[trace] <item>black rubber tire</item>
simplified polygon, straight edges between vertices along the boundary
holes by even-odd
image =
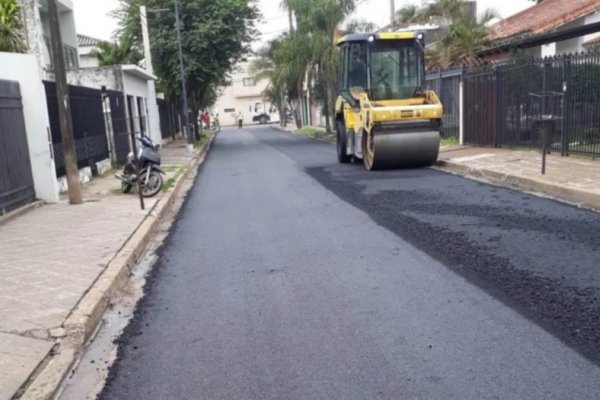
[[[266,116],[261,116],[259,122],[264,125],[265,123],[266,125],[268,121]]]
[[[155,187],[152,188],[152,190],[146,190],[143,186],[145,182],[146,171],[145,170],[140,173],[142,181],[141,180],[142,188],[142,196],[146,198],[155,196],[157,194],[162,190],[163,184],[163,180],[162,175],[157,171],[153,169],[150,173],[150,179],[154,179],[156,182]]]
[[[376,170],[375,161],[374,150],[370,151],[368,150],[369,142],[370,137],[365,131],[362,136],[363,165],[366,171]]]
[[[336,145],[338,161],[340,163],[349,163],[351,160],[351,156],[347,154],[347,137],[344,122],[339,119],[336,123]]]

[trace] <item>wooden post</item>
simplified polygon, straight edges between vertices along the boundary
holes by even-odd
[[[66,75],[62,37],[60,30],[59,13],[58,11],[57,0],[48,0],[49,23],[51,35],[51,44],[55,78],[58,109],[65,169],[68,185],[68,189],[70,204],[82,204],[82,199],[77,162],[73,131],[73,127]]]

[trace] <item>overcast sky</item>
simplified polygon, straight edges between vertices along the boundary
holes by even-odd
[[[110,40],[116,27],[116,22],[109,17],[108,13],[116,7],[118,0],[73,0],[75,11],[76,26],[79,33],[105,40]],[[264,21],[258,26],[263,35],[261,42],[276,36],[288,27],[287,15],[280,7],[281,0],[257,0],[262,13]],[[365,19],[379,26],[385,26],[389,20],[389,0],[357,0],[358,6],[352,18],[358,18]],[[502,17],[506,17],[534,4],[531,0],[507,0],[503,1],[493,0],[477,0],[479,12],[487,8],[494,8]],[[420,4],[422,0],[395,0],[396,8],[399,8],[406,4]]]

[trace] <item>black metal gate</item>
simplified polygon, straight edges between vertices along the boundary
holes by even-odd
[[[464,143],[466,144],[489,145],[487,146],[497,145],[498,136],[497,133],[497,120],[498,96],[497,76],[495,70],[491,69],[489,70],[482,70],[475,73],[471,71],[465,74],[464,83]]]
[[[108,91],[107,94],[109,99],[110,105],[112,128],[112,133],[114,144],[114,150],[117,162],[120,166],[126,164],[127,160],[127,156],[130,150],[129,135],[126,114],[126,108],[125,99],[123,93],[118,91]]]
[[[96,163],[109,158],[109,152],[102,100],[102,91],[95,89],[68,85],[69,92],[78,168],[90,167],[95,174]],[[57,177],[65,174],[64,160],[56,94],[56,86],[54,82],[44,81],[48,106],[48,111],[56,165]]]
[[[34,201],[35,194],[30,159],[19,84],[16,82],[0,80],[0,216],[19,207]]]
[[[170,109],[169,105],[165,99],[157,99],[157,101],[159,112],[161,130],[161,134],[163,139],[174,138],[175,130],[173,120],[170,114]]]

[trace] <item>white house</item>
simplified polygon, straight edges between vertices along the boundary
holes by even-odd
[[[214,106],[214,113],[219,113],[219,122],[224,126],[237,124],[237,114],[241,111],[244,117],[244,124],[252,123],[258,121],[253,121],[253,117],[265,112],[270,116],[271,121],[278,120],[278,114],[271,105],[264,101],[263,93],[269,84],[268,80],[255,81],[249,71],[251,60],[248,60],[239,64],[234,70],[230,78],[230,85],[221,89],[221,93]]]
[[[47,0],[22,0],[23,16],[26,29],[26,38],[30,54],[35,54],[42,73],[42,79],[47,80],[53,80],[50,34]],[[79,67],[78,43],[77,38],[73,7],[71,0],[58,0],[61,32],[65,59],[65,64],[68,69],[74,69]]]
[[[23,112],[25,117],[35,191],[37,198],[50,202],[57,201],[59,190],[66,190],[63,177],[56,177],[53,145],[50,135],[51,120],[49,116],[45,90],[42,81],[54,81],[47,0],[21,0],[26,43],[29,55],[19,55],[0,53],[0,79],[19,82],[23,100]],[[153,82],[157,78],[138,66],[120,66],[99,68],[90,53],[99,41],[96,39],[77,35],[72,0],[58,0],[61,30],[68,84],[76,86],[81,86],[98,90],[107,89],[123,93],[123,104],[127,104],[126,117],[135,121],[127,127],[148,135],[157,143],[161,143],[160,120]],[[106,123],[107,129],[106,140],[112,153],[116,150],[110,145],[112,124]],[[94,169],[100,170],[106,166],[110,166],[110,160],[98,160]],[[81,170],[82,180],[86,180],[91,174],[92,168],[86,167]],[[81,59],[78,43],[82,43]]]
[[[492,36],[493,44],[488,48],[478,54],[487,61],[495,61],[502,60],[508,57],[512,49],[518,48],[523,50],[527,55],[535,57],[543,57],[583,52],[595,47],[595,42],[599,35],[593,31],[594,24],[600,23],[600,0],[580,0],[576,1],[554,0],[545,0],[542,2],[534,5],[501,21],[495,26]]]
[[[80,34],[77,34],[78,47],[79,57],[79,64],[81,68],[97,67],[99,64],[97,59],[93,53],[96,49],[101,40],[88,36]]]

